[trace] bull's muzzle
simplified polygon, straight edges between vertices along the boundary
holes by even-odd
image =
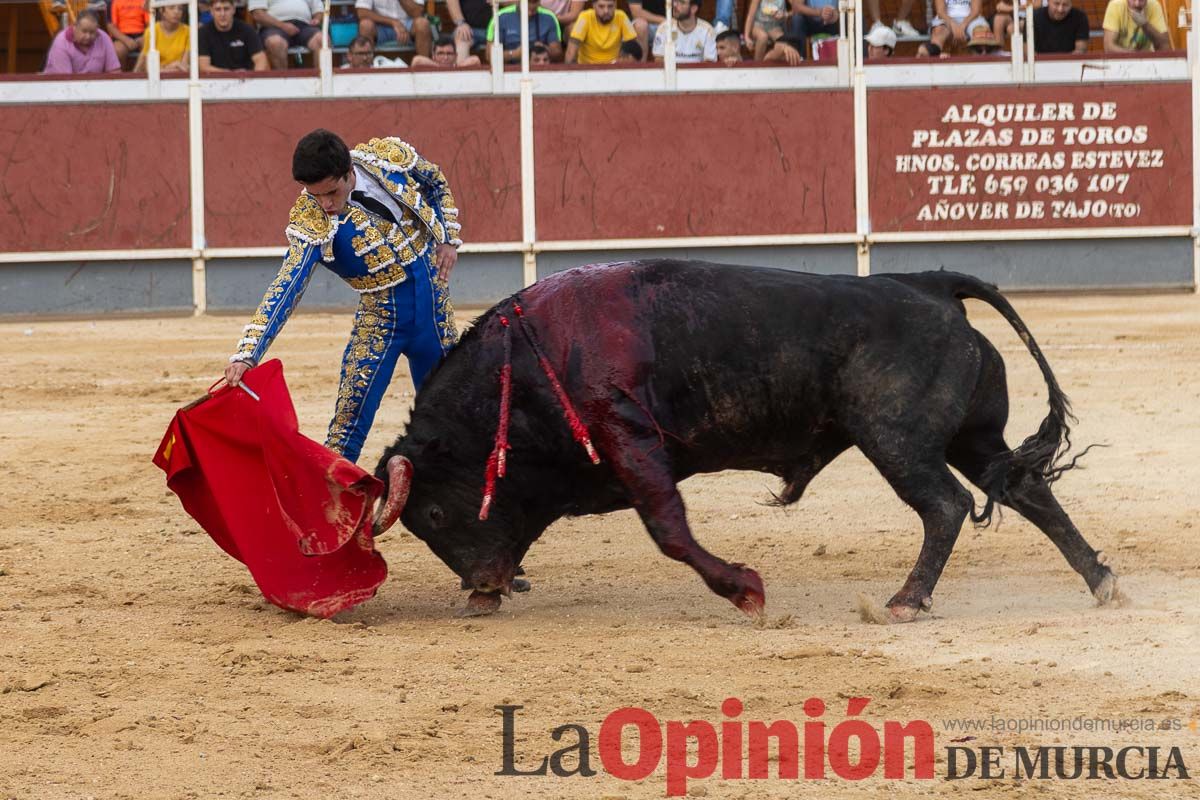
[[[411,461],[403,456],[392,456],[387,465],[389,480],[389,487],[386,500],[382,503],[374,519],[374,535],[379,536],[395,524],[402,512],[411,488],[414,468]]]

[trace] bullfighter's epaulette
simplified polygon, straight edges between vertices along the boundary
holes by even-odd
[[[351,157],[365,165],[374,166],[388,172],[406,173],[418,163],[418,154],[412,146],[397,137],[372,138],[365,144],[358,144],[351,152]]]
[[[306,192],[302,192],[289,213],[289,222],[285,231],[289,239],[295,239],[306,243],[319,245],[331,242],[337,229],[337,221],[331,218],[321,207],[318,201]]]

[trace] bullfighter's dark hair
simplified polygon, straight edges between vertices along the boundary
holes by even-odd
[[[297,145],[293,157],[292,172],[294,180],[306,184],[318,183],[328,178],[340,178],[348,173],[352,167],[349,150],[343,140],[335,134],[325,129],[316,129],[302,138]]]

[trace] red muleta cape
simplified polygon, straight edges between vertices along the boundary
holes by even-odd
[[[386,577],[386,562],[374,548],[371,532],[371,511],[384,486],[380,480],[301,433],[279,360],[271,360],[248,372],[242,381],[261,399],[256,400],[244,390],[225,387],[176,413],[154,458],[187,511],[223,550],[246,565],[265,598],[283,608],[325,618],[371,598]]]

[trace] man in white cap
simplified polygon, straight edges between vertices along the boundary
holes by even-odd
[[[897,35],[891,28],[880,25],[873,28],[864,38],[867,48],[867,59],[880,59],[892,56],[897,42]]]

